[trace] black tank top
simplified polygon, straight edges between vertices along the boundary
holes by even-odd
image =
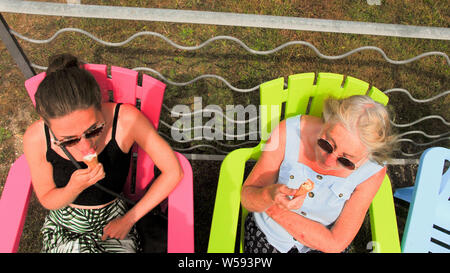
[[[120,104],[116,104],[112,128],[112,134],[111,139],[102,151],[98,155],[98,161],[102,163],[105,173],[105,178],[97,182],[97,183],[118,194],[122,192],[129,171],[131,155],[131,148],[128,153],[124,153],[117,144],[115,137],[118,114],[120,108]],[[53,178],[57,188],[61,188],[66,186],[76,168],[71,161],[62,157],[51,148],[50,136],[48,127],[45,124],[45,133],[47,141],[47,146],[46,159],[53,167]],[[78,196],[73,203],[78,205],[93,206],[105,204],[117,198],[93,185],[87,188],[82,192]],[[83,161],[78,161],[82,168],[87,168],[87,166]]]

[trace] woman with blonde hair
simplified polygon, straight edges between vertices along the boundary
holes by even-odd
[[[244,183],[241,194],[242,205],[250,212],[245,224],[244,251],[253,253],[274,252],[345,252],[359,230],[369,207],[386,174],[386,168],[383,164],[391,152],[395,138],[391,131],[389,116],[385,107],[366,96],[359,95],[339,100],[331,98],[324,101],[323,118],[304,115],[295,116],[281,122],[273,131],[257,163]]]

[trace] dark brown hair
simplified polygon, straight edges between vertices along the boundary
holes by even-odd
[[[101,110],[101,105],[102,99],[99,86],[94,77],[88,71],[83,68],[83,63],[79,61],[76,57],[70,54],[59,54],[49,58],[49,64],[45,78],[40,84],[35,95],[36,105],[36,110],[48,125],[50,119],[62,117],[76,110],[83,110],[94,106],[97,110]]]

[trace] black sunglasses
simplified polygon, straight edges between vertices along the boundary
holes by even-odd
[[[332,145],[326,140],[322,138],[319,138],[317,142],[318,146],[323,150],[329,154],[332,154],[334,151],[334,149]],[[344,157],[337,157],[338,162],[345,167],[351,170],[354,170],[356,167],[354,163],[348,159]]]
[[[76,145],[81,139],[83,137],[87,139],[95,137],[99,135],[103,131],[105,124],[106,123],[102,123],[97,126],[93,128],[89,131],[82,134],[81,136],[64,140],[59,140],[55,139],[53,143],[57,145],[60,146],[68,147]]]

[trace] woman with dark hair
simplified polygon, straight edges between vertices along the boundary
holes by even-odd
[[[136,252],[140,249],[138,236],[134,226],[136,222],[166,198],[183,176],[181,167],[174,153],[168,144],[159,136],[146,117],[132,105],[103,102],[98,84],[93,77],[73,55],[61,54],[50,59],[46,76],[39,86],[35,96],[36,102],[36,109],[41,118],[29,127],[24,136],[24,150],[30,169],[34,191],[41,204],[50,211],[42,228],[43,238],[43,252]],[[129,211],[124,201],[95,186],[97,184],[117,194],[121,193],[128,174],[131,155],[131,147],[135,142],[150,156],[161,173],[152,183],[145,195]],[[78,170],[62,149],[69,152],[82,168]],[[90,165],[85,156],[95,156],[99,164]]]

